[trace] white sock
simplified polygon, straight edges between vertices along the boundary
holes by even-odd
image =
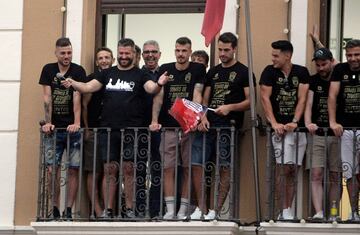
[[[178,212],[178,215],[185,215],[187,212],[189,204],[189,200],[186,198],[181,198],[180,208]]]
[[[172,196],[168,197],[165,197],[165,199],[164,197],[166,205],[167,213],[174,214],[175,208],[175,200],[173,199],[176,199]]]

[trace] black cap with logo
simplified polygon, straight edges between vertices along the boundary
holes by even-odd
[[[326,48],[320,48],[316,50],[313,55],[313,60],[312,58],[313,62],[315,60],[321,59],[319,60],[329,60],[333,59],[333,55],[332,55],[331,51]]]

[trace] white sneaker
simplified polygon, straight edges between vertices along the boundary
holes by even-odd
[[[312,218],[313,219],[323,219],[324,218],[323,211],[320,211],[316,213]]]
[[[173,219],[174,213],[166,212],[163,217],[163,219],[167,220],[172,219]]]
[[[216,216],[216,214],[215,210],[209,210],[208,214],[204,215],[204,219],[207,220],[214,220]]]
[[[201,218],[202,213],[199,207],[196,207],[195,211],[190,215],[190,218],[196,220],[200,220]]]
[[[354,221],[358,221],[356,222],[360,221],[360,217],[358,213],[356,212],[350,212],[349,215],[348,220]]]
[[[285,208],[287,209],[283,209],[282,214],[282,219],[281,217],[281,213],[279,214],[278,219],[279,221],[279,219],[288,220],[293,220],[294,218],[294,217],[291,212],[291,208]]]
[[[177,219],[181,220],[185,220],[187,218],[186,214],[180,213],[177,214]]]

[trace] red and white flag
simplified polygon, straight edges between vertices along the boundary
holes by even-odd
[[[202,118],[206,113],[208,109],[208,108],[198,103],[190,101],[184,98],[177,98],[169,111],[169,114],[174,117],[174,118],[180,125],[184,132],[185,133],[187,133],[196,128]]]
[[[206,0],[206,4],[205,11],[202,28],[201,33],[205,38],[205,45],[208,47],[211,42],[214,38],[220,31],[222,27],[223,24],[225,8],[226,0]]]

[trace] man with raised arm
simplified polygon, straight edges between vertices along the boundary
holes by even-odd
[[[333,201],[337,203],[339,202],[340,194],[341,163],[338,154],[338,140],[330,129],[326,133],[324,128],[329,128],[328,107],[327,102],[330,83],[330,79],[334,66],[334,59],[330,50],[323,48],[319,48],[314,52],[313,59],[315,63],[317,73],[310,78],[310,85],[308,93],[304,117],[305,121],[305,125],[312,137],[312,141],[308,141],[308,148],[306,160],[307,168],[311,170],[311,190],[312,202],[316,212],[312,219],[324,219],[323,202],[323,195],[328,193],[323,191],[324,170],[327,165],[329,172],[330,185],[328,201],[329,209]]]
[[[105,206],[111,216],[115,200],[117,173],[119,169],[120,156],[123,154],[122,165],[124,177],[125,205],[126,209],[124,213],[126,218],[135,218],[140,211],[134,211],[133,198],[137,195],[133,195],[135,183],[134,172],[134,165],[133,161],[135,157],[140,157],[138,153],[133,153],[135,139],[129,142],[122,139],[122,134],[121,129],[128,127],[142,127],[146,126],[145,120],[146,100],[145,92],[154,94],[160,91],[162,86],[166,84],[168,77],[166,73],[162,74],[157,82],[152,81],[146,72],[134,66],[135,52],[135,45],[133,39],[125,38],[118,41],[118,46],[117,65],[103,71],[94,79],[86,83],[77,82],[72,79],[67,79],[62,83],[68,87],[72,86],[76,90],[82,93],[87,93],[96,91],[104,87],[103,102],[103,106],[101,114],[100,127],[111,127],[110,139],[109,141],[107,132],[100,133],[99,145],[106,146],[110,140],[110,152],[106,147],[100,148],[100,154],[105,164],[104,174],[110,181],[108,185],[108,202]],[[129,130],[124,132],[125,138],[128,136],[134,137],[134,131]],[[124,148],[122,154],[120,150],[122,141],[124,144]],[[141,156],[143,159],[147,156]]]

